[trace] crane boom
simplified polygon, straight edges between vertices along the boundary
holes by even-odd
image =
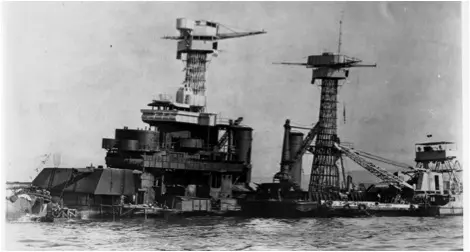
[[[218,150],[223,147],[226,143],[228,139],[228,131],[226,131],[221,137],[216,147],[216,150]],[[242,122],[243,118],[244,117],[238,117],[234,122],[234,124],[235,126],[240,124]]]
[[[217,34],[215,37],[216,40],[222,40],[227,39],[238,38],[243,37],[256,35],[268,33],[264,31],[256,31],[254,32],[243,32],[225,33]],[[175,40],[182,40],[186,38],[183,36],[163,36],[162,39]]]
[[[178,36],[163,36],[162,39],[178,40],[182,40],[186,39],[188,35],[191,36],[201,36],[205,37],[210,38],[210,40],[214,42],[218,40],[237,38],[262,34],[266,34],[267,32],[263,30],[259,31],[236,31],[231,29],[225,25],[217,22],[213,22],[204,20],[199,20],[195,21],[182,18],[177,20],[177,28],[186,31]],[[206,26],[210,28],[214,28],[212,34],[205,33],[199,34],[195,34],[194,27],[197,26]],[[231,31],[231,32],[220,33],[218,29],[223,27]]]
[[[291,164],[295,164],[305,153],[310,147],[310,146],[313,141],[319,130],[319,125],[317,122],[313,128],[311,128],[311,129],[303,141],[299,150],[295,155],[291,161]]]
[[[383,181],[387,183],[396,184],[413,189],[413,187],[407,183],[396,176],[366,160],[359,155],[353,150],[335,143],[335,147],[344,153],[348,157],[365,169]]]
[[[415,171],[418,170],[414,167],[410,165],[402,163],[399,163],[385,158],[378,156],[356,149],[356,154],[360,155],[360,156],[378,161],[384,163],[388,164],[402,168],[411,170]]]
[[[260,34],[264,34],[266,33],[263,29],[263,31],[243,32],[225,33],[218,33],[217,35],[217,39],[220,40],[235,38],[243,37],[248,36],[258,35]]]

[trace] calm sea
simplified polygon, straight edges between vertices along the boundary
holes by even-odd
[[[195,217],[193,218],[152,219],[130,219],[98,221],[81,220],[50,223],[36,223],[20,222],[6,224],[6,250],[12,250],[463,250],[463,217],[432,218],[404,217],[312,219],[268,219],[228,217]]]

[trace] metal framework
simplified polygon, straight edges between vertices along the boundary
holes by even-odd
[[[321,95],[319,121],[318,120],[319,130],[315,143],[314,156],[309,187],[309,191],[319,191],[324,188],[339,187],[339,171],[336,163],[339,157],[338,153],[334,148],[334,144],[337,139],[337,106],[338,80],[328,79],[323,79],[321,85]]]
[[[311,146],[311,144],[318,133],[319,129],[319,124],[317,123],[309,132],[303,142],[299,150],[295,155],[292,160],[292,163],[296,163],[305,153],[305,152],[309,150]],[[300,127],[296,127],[290,126],[293,128],[302,128]]]
[[[354,67],[375,67],[376,65],[368,65],[360,64],[362,61],[358,59],[349,57],[341,54],[342,34],[342,19],[341,17],[339,35],[338,50],[338,54],[328,53],[324,53],[320,55],[309,55],[306,63],[295,63],[287,62],[273,63],[275,64],[305,66],[313,69],[312,84],[315,84],[316,80],[321,80],[321,95],[319,119],[318,123],[312,128],[300,149],[294,157],[294,161],[300,158],[307,150],[313,152],[314,157],[309,185],[309,191],[310,195],[317,192],[327,191],[331,189],[338,190],[340,187],[340,174],[337,162],[341,155],[340,151],[335,148],[334,144],[339,141],[337,134],[337,98],[339,81],[347,78],[349,74],[349,68]],[[286,169],[284,163],[286,162],[281,162],[281,172]],[[315,137],[315,147],[309,146]]]
[[[335,143],[335,148],[341,151],[348,157],[365,169],[380,179],[384,182],[401,186],[407,187],[413,190],[413,187],[398,177],[368,161],[363,158],[357,153],[353,150],[349,148],[336,144]]]
[[[261,34],[265,34],[265,31],[253,31],[237,32],[220,23],[204,20],[193,20],[182,18],[178,18],[176,27],[180,34],[179,36],[164,36],[163,39],[178,40],[177,55],[176,59],[182,59],[182,55],[186,54],[185,77],[183,84],[185,91],[191,93],[188,97],[192,97],[194,101],[190,102],[190,98],[178,102],[192,105],[197,108],[197,112],[204,112],[206,108],[205,95],[206,73],[207,69],[208,55],[212,54],[216,55],[218,51],[218,41],[221,40],[237,38]],[[227,33],[221,33],[219,29],[223,27],[231,31]]]
[[[449,149],[445,147],[442,150],[441,144],[445,146],[448,145],[455,145],[455,143],[449,142],[430,142],[426,143],[416,144],[419,146],[424,147],[423,153],[421,150],[417,150],[416,155],[416,170],[422,170],[440,173],[447,176],[450,183],[450,188],[453,194],[459,194],[463,192],[463,185],[460,178],[457,174],[462,172],[462,168],[454,153]],[[433,149],[434,146],[437,149]],[[426,148],[431,148],[427,150]]]
[[[340,174],[337,162],[342,155],[333,145],[340,140],[337,135],[337,101],[339,81],[347,78],[351,67],[375,67],[376,65],[369,65],[359,64],[362,60],[341,55],[337,55],[330,53],[324,53],[321,55],[312,55],[308,57],[307,63],[293,63],[283,62],[274,64],[305,66],[313,69],[312,85],[317,80],[321,80],[321,95],[319,120],[309,133],[302,143],[301,148],[293,158],[293,160],[285,161],[281,161],[281,172],[275,175],[275,179],[281,179],[287,168],[286,163],[291,163],[299,159],[307,150],[313,152],[314,157],[309,185],[309,193],[327,191],[331,189],[337,191],[340,187]],[[315,147],[309,146],[316,136]],[[283,160],[287,160],[283,155]],[[285,148],[283,148],[283,153],[285,152]]]
[[[227,129],[221,137],[218,142],[217,146],[215,146],[216,151],[221,149],[225,144],[226,146],[229,136],[229,130]],[[244,117],[238,117],[233,123],[234,126],[238,126],[242,122],[243,118]]]
[[[186,71],[184,83],[185,87],[191,87],[195,94],[199,94],[204,95],[205,93],[206,72],[207,56],[208,52],[190,51],[187,52],[186,65]]]

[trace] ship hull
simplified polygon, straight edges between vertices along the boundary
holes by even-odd
[[[463,208],[459,207],[460,208],[448,207],[439,207],[437,215],[440,216],[463,216]]]
[[[282,218],[291,218],[314,217],[324,218],[341,217],[396,217],[407,216],[424,217],[447,216],[459,216],[463,215],[463,207],[433,206],[428,206],[416,204],[384,204],[373,202],[349,202],[333,201],[327,202],[289,201],[250,200],[241,202],[241,215],[247,217]]]
[[[317,202],[286,201],[279,201],[257,200],[251,200],[240,202],[241,208],[240,215],[247,217],[255,217],[278,218],[289,218],[310,217],[314,217],[318,215],[320,207]]]

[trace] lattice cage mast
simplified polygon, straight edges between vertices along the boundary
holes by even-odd
[[[202,20],[192,20],[184,18],[177,18],[176,27],[179,32],[179,36],[165,36],[164,39],[169,39],[178,40],[177,47],[177,53],[176,58],[185,62],[185,78],[183,82],[183,86],[177,91],[176,99],[176,103],[186,104],[194,108],[199,112],[204,112],[207,104],[206,91],[206,77],[208,58],[209,55],[217,55],[219,51],[218,48],[218,42],[219,40],[249,36],[267,33],[264,31],[251,31],[237,32],[222,24],[210,21]],[[225,28],[231,32],[222,32],[221,28]]]

